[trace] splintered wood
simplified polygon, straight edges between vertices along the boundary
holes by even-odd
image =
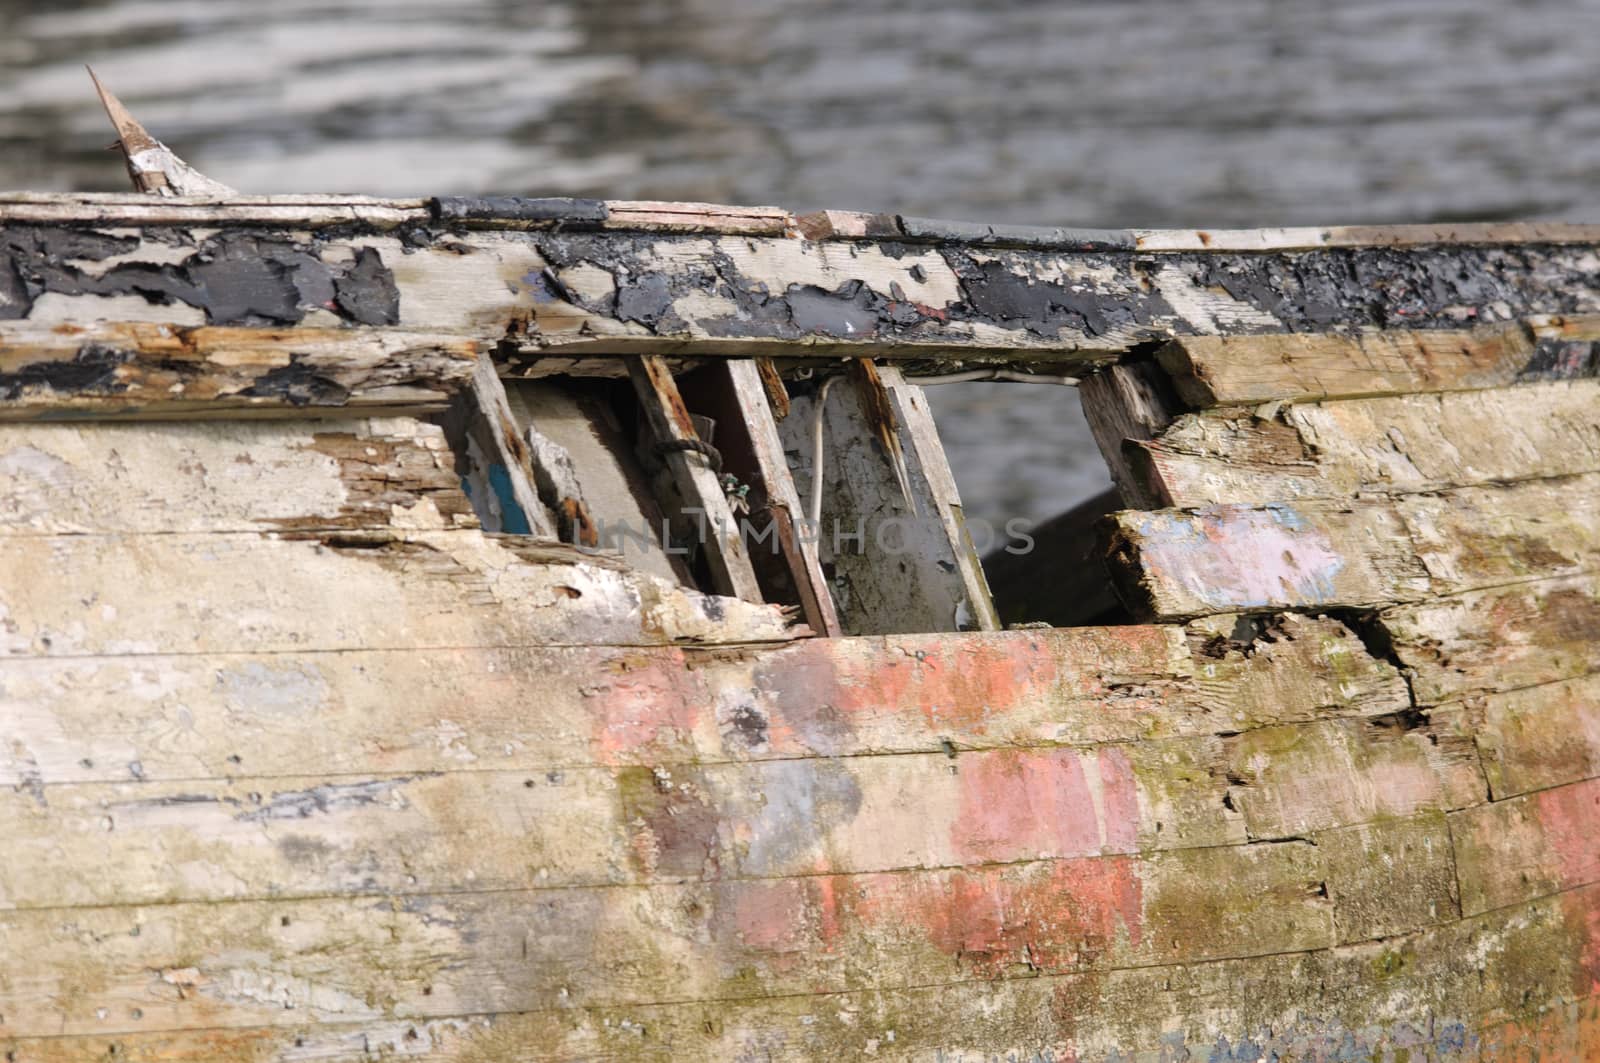
[[[1553,225],[1155,233],[965,225],[894,215],[503,197],[397,202],[318,197],[218,200],[0,196],[0,420],[0,523],[0,1055],[20,1061],[724,1059],[1589,1060],[1600,1052],[1600,344],[1595,228]],[[1001,630],[938,437],[913,373],[979,360],[1072,365],[1118,490],[1040,531],[1040,552],[997,569],[996,586],[1051,619],[1134,620],[1115,626]],[[595,551],[603,526],[687,511],[776,522],[775,541],[716,536],[702,566],[657,529],[643,551]]]

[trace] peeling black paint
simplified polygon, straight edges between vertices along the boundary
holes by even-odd
[[[61,393],[84,394],[114,394],[126,389],[116,378],[116,369],[132,360],[132,353],[93,343],[80,347],[72,361],[54,361],[27,364],[10,373],[0,373],[0,400],[14,400],[29,390],[44,387]]]
[[[659,273],[653,273],[632,279],[618,285],[615,300],[615,314],[619,320],[637,322],[654,331],[672,312],[673,295],[669,276]]]
[[[321,405],[342,405],[349,399],[350,391],[335,380],[321,374],[299,359],[292,356],[290,364],[273,369],[256,380],[254,384],[240,393],[244,396],[280,399],[292,406]]]
[[[438,197],[428,201],[434,219],[447,222],[470,223],[474,222],[551,223],[567,226],[583,226],[603,222],[609,217],[609,207],[601,200],[567,198],[530,198],[507,196],[481,197]]]
[[[1518,375],[1518,382],[1561,380],[1600,376],[1600,343],[1548,339],[1537,342],[1534,356]]]
[[[0,318],[24,318],[42,294],[117,296],[136,295],[155,305],[185,304],[203,309],[209,324],[263,326],[297,324],[310,309],[328,309],[351,323],[381,325],[398,323],[398,292],[391,272],[376,249],[362,248],[349,262],[325,262],[320,251],[333,234],[323,232],[299,242],[279,232],[229,229],[200,241],[189,260],[172,264],[122,262],[95,276],[74,263],[99,261],[136,250],[140,241],[86,230],[38,226],[16,226],[0,229]],[[175,231],[149,229],[150,239],[180,246],[192,242]]]
[[[399,295],[392,272],[384,263],[378,251],[369,247],[358,250],[353,268],[333,281],[334,299],[347,318],[359,324],[380,326],[397,324],[399,320]]]

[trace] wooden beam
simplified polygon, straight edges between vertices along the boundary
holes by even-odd
[[[646,355],[628,360],[630,375],[651,439],[647,445],[670,470],[686,511],[697,531],[697,545],[704,550],[716,593],[758,603],[764,600],[741,533],[705,443],[700,440],[668,366],[658,357]]]
[[[206,418],[344,416],[437,411],[470,383],[477,361],[477,343],[467,338],[374,329],[190,327],[178,328],[152,323],[45,325],[12,322],[0,329],[0,420]]]

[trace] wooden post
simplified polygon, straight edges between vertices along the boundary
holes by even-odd
[[[656,451],[669,469],[686,505],[700,511],[696,524],[704,530],[704,545],[716,593],[736,597],[751,603],[764,600],[740,532],[709,456],[696,448],[701,444],[665,359],[658,356],[646,355],[628,359],[629,373],[647,425],[655,440]]]
[[[1126,507],[1152,510],[1172,504],[1164,497],[1159,484],[1147,483],[1128,459],[1123,447],[1126,440],[1144,441],[1157,437],[1180,411],[1174,394],[1162,370],[1154,361],[1111,365],[1084,378],[1079,387],[1084,414]]]

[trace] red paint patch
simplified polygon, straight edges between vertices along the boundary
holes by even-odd
[[[961,796],[958,818],[952,829],[952,843],[960,859],[974,862],[997,862],[1048,857],[1070,857],[1136,850],[1137,802],[1131,768],[1121,751],[1001,750],[966,759],[960,768]],[[1085,770],[1086,763],[1094,766],[1093,779]]]
[[[788,953],[808,948],[807,917],[808,901],[805,881],[796,880],[779,880],[770,882],[746,882],[740,884],[731,897],[733,928],[741,944],[746,948],[769,953]]]
[[[1139,941],[1142,917],[1142,887],[1135,858],[1119,856],[1030,865],[1026,867],[965,870],[934,876],[860,876],[841,885],[850,892],[856,916],[866,925],[903,927],[924,934],[935,947],[966,962],[987,976],[998,976],[1020,966],[1053,973],[1091,966],[1124,935],[1132,944]]]
[[[695,759],[693,735],[700,721],[700,708],[710,702],[695,673],[688,668],[680,652],[665,654],[617,656],[602,673],[590,680],[585,702],[592,736],[600,763],[611,765],[638,763],[648,759]]]
[[[1565,888],[1600,882],[1600,780],[1590,780],[1538,793],[1535,799],[1536,814],[1543,835],[1558,861],[1560,884]]]

